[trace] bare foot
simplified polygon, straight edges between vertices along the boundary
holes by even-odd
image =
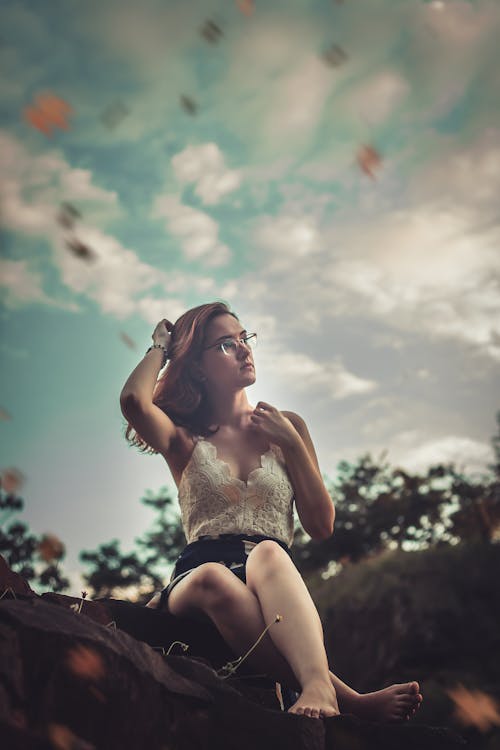
[[[343,711],[352,713],[358,717],[374,721],[387,722],[398,722],[408,720],[415,714],[423,699],[418,682],[414,681],[409,683],[395,684],[374,692],[350,697],[343,702]]]
[[[307,716],[314,718],[326,718],[332,716],[339,715],[340,711],[338,706],[335,689],[332,684],[318,679],[307,683],[303,688],[299,698],[288,710],[288,712]]]

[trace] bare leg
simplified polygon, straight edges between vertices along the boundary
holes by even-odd
[[[270,631],[271,639],[290,665],[301,686],[301,695],[289,711],[314,717],[335,715],[339,713],[336,692],[330,677],[327,658],[324,646],[322,625],[317,611],[303,580],[287,554],[279,545],[271,541],[263,541],[254,547],[248,557],[246,567],[247,586],[258,598],[265,620],[270,622],[277,613],[283,615],[283,621]]]
[[[276,544],[271,541],[259,543],[252,551],[247,560],[247,585],[256,595],[265,618],[268,622],[275,611],[284,614],[283,629],[271,629],[270,634],[277,648],[286,658],[302,686],[302,695],[290,711],[315,716],[315,712],[296,710],[316,699],[313,692],[310,697],[309,681],[324,680],[326,675],[334,688],[343,711],[374,720],[395,721],[412,716],[422,700],[417,682],[392,685],[379,691],[362,695],[353,690],[329,670],[324,644],[323,628],[318,613],[302,578],[287,554]]]
[[[266,627],[258,599],[243,582],[220,563],[205,563],[180,581],[172,591],[168,599],[168,609],[174,615],[191,617],[204,620],[203,612],[213,621],[217,628],[236,656],[242,656],[255,643]],[[300,684],[283,655],[276,648],[268,632],[249,656],[247,661],[253,668],[266,674],[296,690],[300,690]],[[270,629],[281,627],[282,623],[276,623]]]
[[[207,613],[237,656],[245,653],[261,634],[267,624],[273,621],[277,613],[284,615],[284,620],[272,626],[248,660],[248,664],[296,690],[301,690],[301,685],[286,659],[278,649],[270,634],[277,635],[287,620],[285,610],[280,611],[273,596],[270,617],[264,616],[258,597],[224,566],[217,563],[209,563],[201,566],[182,581],[173,590],[168,601],[169,610],[176,615],[199,616],[200,610]],[[396,708],[396,699],[401,704],[405,686],[391,686],[400,689],[398,694],[388,694],[389,688],[364,696],[353,690],[331,672],[327,672],[330,682],[336,690],[343,711],[370,718],[374,715],[377,720],[390,720],[389,714]],[[309,627],[321,634],[321,645],[323,641],[321,622],[313,603],[314,613]],[[147,605],[155,606],[159,598],[157,594]],[[304,714],[318,716],[320,710],[308,712]],[[285,556],[287,566],[291,563],[287,555],[275,545]],[[300,637],[300,650],[303,654],[304,640]],[[258,562],[252,550],[253,562]],[[266,562],[260,560],[259,568]],[[292,570],[298,573],[292,563]],[[299,574],[300,583],[305,587]]]

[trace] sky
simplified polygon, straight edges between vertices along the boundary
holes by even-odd
[[[118,395],[152,341],[152,332],[163,317],[174,322],[187,309],[210,301],[225,300],[249,331],[257,331],[256,383],[246,390],[251,405],[260,400],[301,415],[307,423],[323,475],[334,478],[338,463],[369,453],[412,472],[424,472],[432,464],[451,461],[471,474],[483,472],[493,457],[491,443],[500,404],[500,117],[500,4],[495,0],[292,0],[195,2],[191,0],[53,0],[49,3],[3,0],[0,7],[0,330],[2,471],[14,466],[22,475],[23,519],[35,533],[53,532],[66,543],[65,569],[77,591],[83,567],[77,554],[117,537],[127,551],[155,518],[139,500],[166,487],[176,498],[176,488],[164,458],[142,454],[126,443]]]

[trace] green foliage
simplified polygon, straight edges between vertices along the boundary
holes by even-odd
[[[168,494],[160,493],[159,497],[153,497],[149,492],[142,502],[156,511],[157,515],[153,528],[142,537],[135,541],[140,549],[147,551],[149,555],[146,559],[147,564],[155,567],[162,566],[165,562],[173,563],[176,559],[186,544],[186,540],[174,499]]]
[[[174,499],[162,489],[157,497],[148,492],[142,502],[156,511],[156,518],[151,529],[135,541],[139,550],[123,555],[119,548],[119,541],[115,540],[101,545],[94,551],[81,551],[80,560],[91,567],[90,572],[83,576],[92,597],[110,597],[119,595],[134,599],[138,598],[141,603],[150,598],[153,591],[162,588],[166,585],[166,565],[175,561],[186,542],[179,515],[174,510]]]
[[[84,576],[85,581],[89,588],[92,598],[105,597],[110,597],[114,595],[117,589],[139,588],[145,586],[152,586],[159,585],[159,581],[144,562],[140,560],[136,553],[122,554],[119,541],[115,539],[110,542],[102,544],[94,551],[81,551],[79,560],[91,566],[91,571]]]
[[[339,463],[337,479],[327,486],[335,506],[336,515],[334,535],[321,542],[310,540],[300,527],[296,529],[292,551],[293,559],[301,572],[324,571],[348,562],[357,562],[387,549],[423,549],[479,540],[488,543],[494,539],[500,523],[500,434],[492,440],[497,459],[496,465],[488,467],[492,473],[473,479],[456,470],[454,464],[430,466],[425,475],[412,475],[399,468],[392,468],[387,463],[376,464],[368,453],[352,464],[344,461]],[[497,416],[500,431],[500,411]]]
[[[416,721],[459,728],[452,716],[453,705],[445,690],[461,683],[470,690],[478,689],[494,696],[500,694],[500,587],[500,544],[476,541],[409,552],[398,550],[385,552],[370,560],[348,565],[337,575],[324,580],[318,572],[307,578],[306,582],[320,613],[324,627],[326,649],[337,674],[357,691],[366,692],[397,682],[418,680],[426,697]],[[432,687],[436,700],[427,700],[427,683]]]
[[[42,538],[31,533],[26,524],[18,520],[13,520],[7,525],[8,520],[24,509],[24,500],[16,495],[6,493],[4,489],[0,487],[0,553],[5,559],[10,568],[27,580],[33,586],[40,585],[46,592],[48,588],[56,592],[65,591],[69,586],[69,580],[65,578],[59,568],[58,561],[42,561],[38,553],[39,546]],[[61,558],[65,556],[63,551]]]

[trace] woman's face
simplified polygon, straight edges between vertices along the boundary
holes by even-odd
[[[200,362],[200,368],[206,378],[205,384],[216,383],[219,388],[222,383],[231,386],[239,385],[243,387],[254,383],[256,378],[253,356],[250,346],[239,342],[236,351],[225,354],[217,344],[228,338],[240,339],[245,337],[248,333],[241,322],[229,314],[221,314],[212,319],[207,327],[205,334],[204,349]],[[251,363],[252,367],[243,367],[247,363]]]

